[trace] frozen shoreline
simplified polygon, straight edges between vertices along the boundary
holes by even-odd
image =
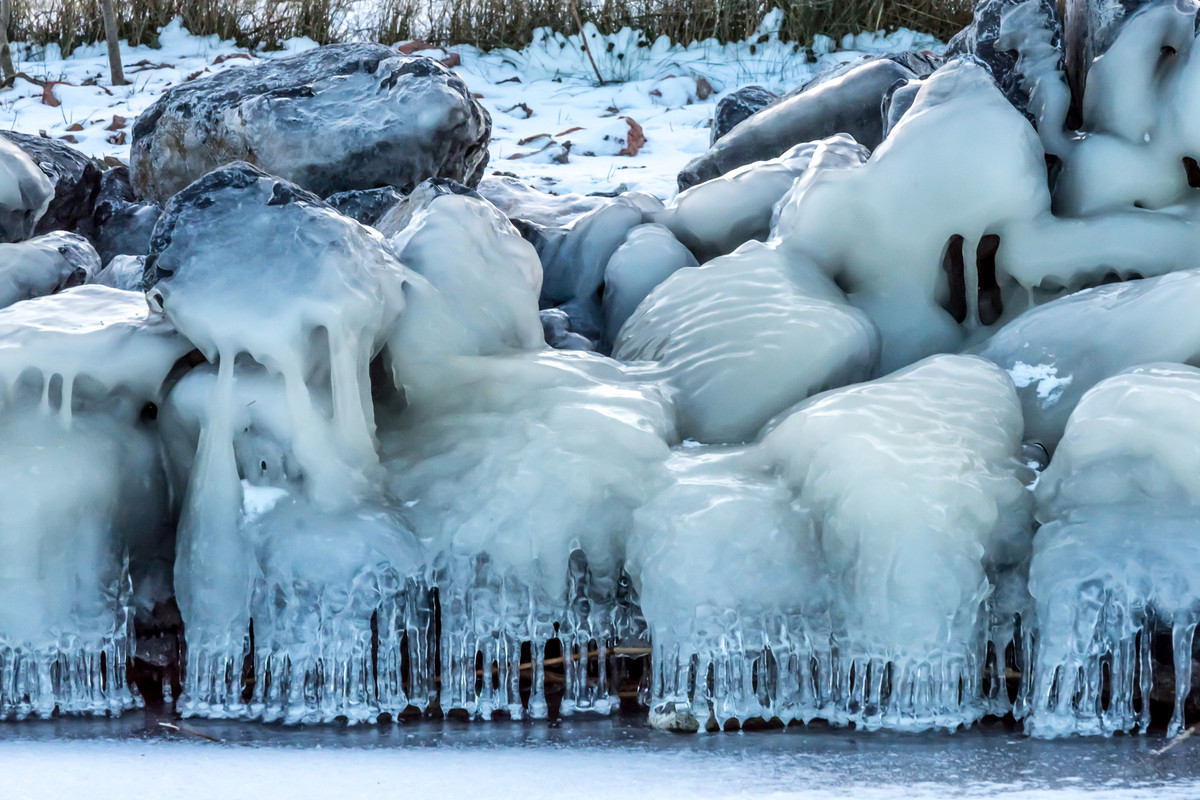
[[[804,797],[809,798],[938,798],[942,797],[1183,798],[1200,794],[1200,744],[1185,740],[1159,757],[1153,754],[1164,742],[1157,736],[1039,742],[999,726],[980,726],[957,734],[899,735],[813,728],[683,737],[656,732],[628,720],[567,720],[557,727],[543,724],[474,724],[430,721],[398,725],[286,729],[272,726],[185,721],[182,726],[220,740],[220,744],[159,729],[148,733],[140,714],[107,721],[62,720],[0,725],[0,756],[7,798],[59,796],[184,798],[197,797],[372,797],[392,789],[419,796],[559,797],[569,792],[618,791],[656,798]]]

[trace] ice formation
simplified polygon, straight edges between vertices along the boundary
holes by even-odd
[[[1100,382],[1085,395],[1071,415],[1062,440],[1037,486],[1038,519],[1042,524],[1036,537],[1029,584],[1036,601],[1039,626],[1029,729],[1038,736],[1125,731],[1149,727],[1156,631],[1171,632],[1174,681],[1174,711],[1167,734],[1178,734],[1184,726],[1184,707],[1191,688],[1194,630],[1200,619],[1200,554],[1196,539],[1197,477],[1200,467],[1196,422],[1200,417],[1200,369],[1166,362],[1137,367]]]
[[[71,198],[90,181],[68,153],[57,185],[0,137],[0,239],[0,281],[0,716],[117,712],[139,701],[125,684],[132,615],[177,601],[187,641],[181,696],[170,698],[182,714],[293,722],[375,721],[415,711],[518,718],[615,710],[619,654],[651,653],[639,695],[656,726],[679,730],[816,719],[868,729],[959,728],[989,714],[1024,718],[1034,735],[1146,730],[1165,631],[1171,630],[1176,733],[1186,722],[1199,564],[1191,541],[1200,393],[1195,324],[1200,133],[1193,112],[1196,6],[1173,2],[1126,3],[1088,45],[1097,58],[1081,81],[1050,2],[986,0],[948,62],[913,53],[850,62],[743,120],[683,177],[694,185],[666,202],[641,192],[550,196],[498,174],[480,182],[486,126],[464,86],[438,66],[372,46],[332,47],[182,88],[160,100],[137,126],[134,183],[166,205],[139,201],[122,169],[105,172],[90,215]],[[368,91],[381,93],[349,118],[393,122],[398,95],[407,124],[334,134],[322,127]],[[232,162],[195,140],[199,130],[262,143],[259,166]],[[52,197],[75,228],[30,239]],[[208,97],[214,86],[237,86],[244,96]],[[279,70],[303,66],[299,90]]]
[[[86,285],[0,309],[0,509],[0,717],[48,716],[53,712],[113,712],[134,704],[125,680],[125,665],[131,651],[130,625],[135,602],[169,597],[170,521],[169,496],[151,409],[161,402],[160,387],[177,359],[191,349],[160,317],[150,314],[142,294]]]
[[[1013,631],[1000,612],[994,632],[991,593],[1000,573],[1026,559],[1029,547],[1029,501],[1019,476],[1021,409],[1005,372],[978,358],[940,355],[879,380],[826,392],[782,416],[751,447],[678,450],[669,464],[670,482],[636,514],[631,564],[654,643],[653,709],[679,725],[681,706],[700,724],[760,717],[910,729],[968,724],[989,709],[981,678],[990,640],[1002,655]]]

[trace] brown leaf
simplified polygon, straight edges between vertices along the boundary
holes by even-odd
[[[585,129],[581,126],[577,126],[566,130],[556,135],[558,137],[564,136],[574,132],[579,131]]]
[[[126,127],[128,123],[128,119],[119,115],[114,115],[112,121],[105,129],[109,131],[117,131]]]
[[[102,163],[107,167],[128,166],[118,158],[112,156],[105,156]]]
[[[482,99],[486,96],[482,93],[476,92],[472,92],[472,96],[477,99]]]
[[[456,53],[450,53],[439,61],[448,68],[453,68],[461,65],[461,57]]]
[[[551,138],[549,134],[544,133],[531,136],[521,139],[517,142],[518,146],[525,146],[537,140],[544,138]]]
[[[514,76],[497,82],[497,85],[507,83],[513,82],[518,83],[522,83],[521,78]]]
[[[530,118],[534,113],[531,107],[522,102],[503,110],[504,113],[512,113],[514,110],[519,109],[523,111],[526,119]]]
[[[61,106],[61,101],[53,94],[53,87],[60,84],[74,85],[64,81],[47,81],[43,87],[42,104],[52,107],[57,107]]]
[[[703,77],[699,77],[697,80],[697,87],[696,94],[699,100],[705,100],[713,94],[714,90],[711,84]]]
[[[621,150],[617,155],[635,157],[647,141],[642,128],[633,118],[627,116],[623,116],[629,127],[629,131],[626,141],[626,147]]]
[[[185,81],[190,81],[194,80],[203,74],[203,71],[197,71],[190,74],[185,78]]]
[[[239,59],[252,60],[250,55],[243,53],[233,53],[231,54],[223,54],[216,57],[213,62],[213,65],[217,65],[233,59]]]
[[[76,145],[79,141],[75,136],[69,134],[59,137],[60,140],[68,142]]]
[[[124,145],[127,141],[127,135],[125,131],[121,131],[106,137],[106,141],[114,145]]]
[[[84,126],[80,123],[75,123],[68,127],[66,130],[70,132],[79,132],[84,130]]]
[[[662,97],[662,93],[659,89],[654,89],[649,92],[650,96],[658,97]]]
[[[418,39],[397,46],[397,50],[404,54],[410,55],[416,52],[424,50],[435,49],[435,47],[426,41]]]

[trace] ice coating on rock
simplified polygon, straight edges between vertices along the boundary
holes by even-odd
[[[846,291],[849,301],[866,312],[882,333],[881,371],[885,373],[933,353],[956,349],[968,335],[1026,307],[1029,295],[1011,278],[990,263],[987,239],[1005,222],[1026,221],[1048,215],[1050,204],[1041,145],[1029,124],[1000,94],[987,71],[974,62],[961,61],[946,65],[923,83],[913,107],[861,168],[809,170],[777,212],[776,233],[786,251],[808,255]],[[964,177],[987,191],[972,191],[970,202],[962,202],[960,192]]]
[[[437,191],[436,186],[426,182],[406,202],[403,225],[388,241],[406,267],[426,279],[446,307],[441,327],[409,345],[422,349],[421,357],[431,357],[433,348],[456,355],[487,355],[514,349],[536,349],[543,345],[542,326],[538,316],[538,303],[542,282],[542,268],[536,251],[495,207],[476,195]],[[385,234],[393,234],[397,226],[391,212],[380,224]]]
[[[567,225],[576,218],[610,202],[608,197],[570,193],[558,195],[547,194],[524,184],[516,178],[505,176],[494,176],[488,175],[481,180],[476,190],[510,219],[520,219],[542,227],[555,227]]]
[[[331,45],[222,72],[175,86],[139,117],[132,133],[131,172],[138,195],[161,202],[211,170],[238,160],[251,162],[323,196],[341,191],[391,185],[407,192],[424,179],[441,176],[472,184],[477,183],[487,162],[491,119],[460,78],[432,58],[405,55],[380,44],[355,43]]]
[[[94,276],[91,283],[129,291],[141,291],[143,285],[144,271],[146,256],[117,255]]]
[[[668,228],[660,224],[650,223],[631,228],[625,239],[613,254],[605,268],[602,303],[604,314],[605,345],[610,349],[621,327],[650,292],[672,274],[681,268],[699,266],[696,258],[672,233]]]
[[[535,674],[527,712],[534,717],[546,716],[542,659],[547,640],[558,637],[570,665],[562,713],[584,710],[607,712],[616,705],[603,670],[597,684],[586,682],[586,657],[575,663],[571,654],[585,654],[591,642],[604,654],[623,633],[618,589],[624,555],[624,540],[634,509],[641,504],[655,469],[665,460],[674,432],[670,407],[656,388],[629,375],[613,362],[591,354],[547,351],[486,358],[453,357],[419,365],[395,365],[409,406],[380,427],[388,494],[430,555],[430,584],[438,588],[441,613],[441,707],[488,718],[497,709],[516,717],[525,714],[517,688],[521,645],[530,642]],[[476,653],[499,670],[498,689],[486,680],[480,694],[475,679]]]
[[[1036,490],[1040,528],[1036,536],[1029,586],[1036,601],[1039,628],[1031,714],[1025,726],[1034,736],[1111,733],[1149,726],[1155,656],[1152,641],[1157,630],[1171,630],[1175,683],[1175,708],[1167,733],[1172,736],[1183,730],[1185,702],[1191,689],[1193,636],[1200,606],[1200,549],[1196,534],[1196,509],[1200,493],[1196,478],[1200,471],[1197,424],[1200,419],[1200,369],[1177,364],[1148,364],[1103,380],[1086,394],[1072,413],[1062,440]]]
[[[20,301],[51,294],[89,281],[100,269],[100,260],[94,248],[81,236],[71,233],[54,232],[21,242],[0,244],[0,309]]]
[[[1098,382],[1139,364],[1159,361],[1194,362],[1200,359],[1200,332],[1194,311],[1200,299],[1200,273],[1185,271],[1159,277],[1109,285],[1082,291],[1031,310],[1009,323],[971,351],[993,361],[1010,373],[1022,402],[1026,439],[1036,440],[1051,450],[1058,444],[1069,416],[1081,397]]]
[[[723,97],[718,101],[711,124],[710,146],[715,145],[717,141],[726,135],[738,124],[779,99],[779,96],[763,87],[755,85],[741,87]]]
[[[0,243],[17,242],[30,238],[54,196],[54,185],[50,180],[24,152],[6,138],[0,136]]]
[[[53,184],[53,197],[44,215],[39,219],[35,233],[42,234],[57,230],[74,231],[92,215],[101,184],[101,168],[82,152],[63,142],[43,136],[26,134],[14,131],[0,131],[0,137],[23,150]]]
[[[133,706],[123,667],[131,654],[132,606],[169,597],[169,559],[169,497],[154,422],[143,412],[148,403],[160,402],[160,386],[177,359],[191,349],[166,323],[150,314],[142,294],[86,285],[0,309],[0,659],[0,717],[49,716],[53,713],[114,713]]]
[[[989,601],[1008,570],[1029,557],[1030,500],[1019,475],[1021,410],[1005,372],[979,358],[936,356],[885,378],[820,394],[779,418],[756,443],[743,447],[684,448],[672,454],[661,489],[636,513],[629,563],[655,647],[652,719],[668,728],[762,717],[911,730],[969,724],[990,710],[1007,711],[1007,699],[996,684],[986,693],[980,680],[992,641],[1002,671],[1012,620],[994,619]]]
[[[179,530],[175,571],[178,601],[191,642],[184,705],[185,713],[242,714],[240,682],[232,666],[241,663],[253,576],[250,549],[253,532],[242,525],[244,465],[239,469],[236,442],[244,402],[263,392],[261,413],[288,433],[280,438],[293,460],[301,498],[321,514],[332,514],[360,502],[370,490],[368,472],[378,463],[368,369],[403,311],[405,272],[380,234],[341,215],[313,195],[241,163],[211,173],[171,199],[155,232],[144,275],[149,299],[219,370],[194,413],[197,445]],[[238,401],[240,390],[252,395]]]
[[[704,263],[719,255],[727,254],[751,239],[765,240],[769,234],[774,207],[788,192],[795,181],[815,162],[819,166],[832,167],[837,160],[848,166],[861,164],[870,154],[847,135],[839,134],[823,141],[798,144],[777,158],[751,163],[681,192],[654,220],[664,225]]]
[[[681,436],[711,443],[748,442],[774,416],[816,392],[868,378],[878,363],[878,332],[865,314],[847,303],[838,288],[805,259],[790,259],[773,246],[752,242],[701,267],[678,270],[650,293],[620,330],[613,352],[618,361],[654,361],[657,365],[650,373],[674,388]]]

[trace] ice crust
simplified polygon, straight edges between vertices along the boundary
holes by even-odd
[[[54,196],[54,184],[24,152],[6,138],[0,136],[0,242],[17,242],[30,238]]]

